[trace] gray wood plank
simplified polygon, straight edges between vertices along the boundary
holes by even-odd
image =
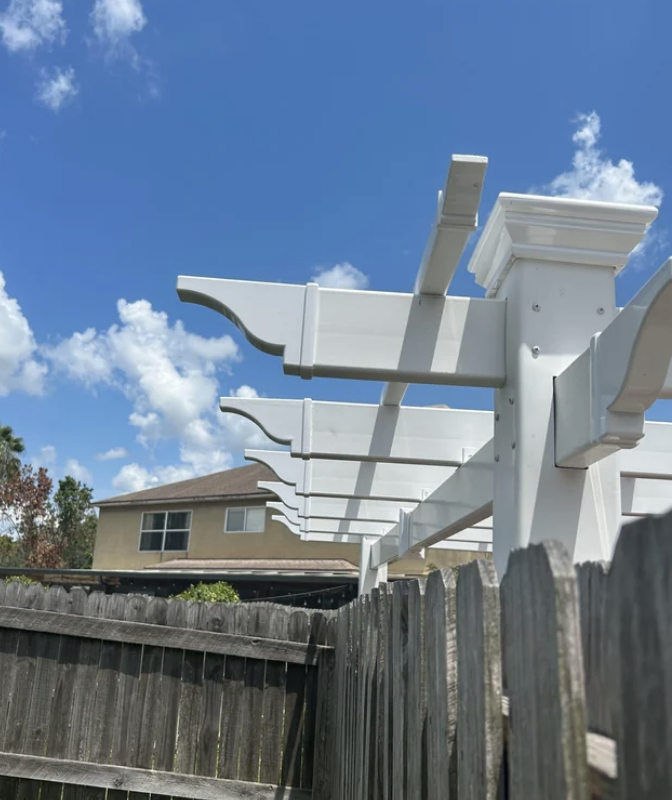
[[[0,673],[3,677],[0,681],[0,748],[4,748],[11,701],[17,666],[19,635],[19,629],[0,629]],[[17,601],[21,586],[16,582],[9,582],[5,587],[5,594],[4,603],[8,606],[14,605]]]
[[[27,724],[29,708],[33,691],[37,657],[42,646],[39,641],[44,637],[39,633],[21,630],[17,647],[16,668],[9,706],[4,746],[7,751],[20,752],[23,746],[23,737]],[[27,585],[22,585],[18,595],[18,602],[36,609],[44,608],[45,592],[40,584]]]
[[[220,730],[220,753],[218,775],[222,778],[237,778],[240,749],[240,737],[243,693],[244,689],[245,659],[238,656],[227,655],[225,661],[223,683],[223,694]],[[226,607],[222,614],[222,628],[225,633],[247,634],[247,615],[245,607]]]
[[[206,653],[204,663],[204,681],[203,685],[204,699],[204,712],[200,728],[199,745],[198,774],[216,777],[218,773],[218,763],[223,691],[223,680],[225,657],[220,654]],[[213,631],[219,628],[221,633],[222,618],[217,609],[217,604],[205,604],[203,621],[206,628]]]
[[[90,742],[89,731],[96,694],[97,675],[101,649],[101,641],[94,639],[82,639],[79,645],[77,666],[74,672],[75,687],[72,697],[72,708],[70,718],[70,732],[65,756],[70,759],[88,761]],[[102,594],[93,593],[88,596],[84,611],[85,617],[72,618],[79,622],[98,616],[102,603]],[[41,612],[50,616],[55,612]],[[89,625],[96,624],[89,619]],[[53,616],[63,616],[58,613]]]
[[[203,702],[203,679],[204,653],[195,651],[185,651],[182,666],[178,729],[177,751],[175,765],[176,771],[192,775],[196,770],[199,733],[202,716]],[[201,604],[191,601],[187,601],[187,627],[195,630],[201,611]]]
[[[672,632],[670,620],[672,605],[672,514],[661,517],[644,518],[621,529],[608,578],[608,600],[607,623],[610,641],[606,690],[610,703],[618,760],[619,798],[651,799],[672,797],[672,712],[670,690],[672,683]]]
[[[158,731],[162,728],[165,709],[160,704],[160,685],[163,662],[163,647],[145,644],[143,648],[137,702],[141,710],[137,732],[137,738],[134,737],[129,766],[152,768],[153,764],[154,742]],[[159,630],[164,630],[167,616],[167,602],[164,598],[150,597],[146,609],[146,622],[154,626]]]
[[[377,716],[378,763],[377,768],[376,791],[375,795],[378,800],[389,800],[390,796],[391,762],[390,712],[391,708],[389,670],[390,647],[389,638],[391,606],[391,586],[386,583],[381,583],[378,592],[379,615],[378,631],[378,652],[377,659],[378,663],[377,688],[378,699]]]
[[[409,586],[407,581],[396,581],[393,587],[392,602],[392,654],[391,661],[392,727],[392,749],[393,753],[392,772],[392,800],[404,800],[406,788],[407,748],[407,710],[408,656],[408,598]]]
[[[423,738],[425,729],[426,713],[424,639],[424,598],[426,587],[425,580],[408,582],[408,652],[407,737],[406,797],[426,796],[426,764]]]
[[[506,628],[504,647],[507,674],[509,705],[508,742],[509,800],[528,800],[532,798],[586,800],[589,796],[586,744],[585,698],[577,583],[573,564],[562,546],[556,542],[546,542],[510,553],[506,582],[501,592],[501,606]]]
[[[199,776],[194,776],[109,765],[53,759],[31,755],[0,753],[0,774],[11,777],[50,781],[84,787],[107,788],[155,795],[160,794],[175,798],[193,798],[197,800],[310,800],[312,793],[299,789],[286,789],[276,786],[229,781]]]
[[[118,642],[102,641],[101,646],[96,690],[89,733],[90,743],[88,760],[103,763],[109,763],[112,750],[113,730],[117,707],[117,693],[123,645]],[[100,612],[102,617],[109,619],[123,619],[126,611],[126,601],[124,595],[118,594],[102,596]]]
[[[262,729],[262,710],[266,663],[261,652],[257,651],[252,657],[247,657],[242,703],[243,707],[238,779],[246,781],[259,781],[260,752]],[[259,604],[249,608],[248,633],[255,634],[268,628],[269,609]]]
[[[432,571],[427,580],[425,598],[425,639],[427,690],[427,773],[428,797],[455,798],[457,794],[457,758],[456,735],[457,707],[457,677],[455,577],[450,569]]]
[[[608,694],[605,690],[610,669],[608,649],[608,639],[606,625],[608,603],[607,592],[607,568],[605,563],[585,563],[576,568],[579,591],[582,645],[585,681],[587,719],[589,730],[608,736],[612,736],[611,712]]]
[[[46,749],[47,755],[57,757],[65,757],[69,740],[71,728],[71,715],[75,685],[75,679],[79,656],[79,648],[80,640],[70,637],[62,637],[59,648],[57,682],[53,702]],[[87,599],[86,591],[78,587],[65,594],[65,599],[59,598],[59,604],[63,612],[65,606],[69,615],[82,615],[86,607]]]
[[[494,800],[504,797],[505,789],[502,712],[501,640],[499,587],[493,561],[480,559],[459,568],[456,596],[457,614],[458,713],[457,738],[458,762],[458,797],[462,800]]]
[[[304,724],[302,752],[301,786],[305,788],[311,788],[313,783],[315,751],[317,731],[316,724],[319,685],[319,674],[318,667],[312,666],[306,666],[306,676]],[[326,627],[323,623],[322,614],[310,613],[308,644],[316,648],[326,644]],[[323,651],[323,655],[329,651]]]
[[[23,631],[42,631],[56,634],[141,644],[149,646],[164,646],[182,649],[191,649],[225,655],[229,654],[252,658],[315,665],[323,648],[312,648],[306,643],[275,640],[256,635],[243,636],[170,628],[164,625],[146,624],[131,625],[122,621],[98,619],[96,625],[92,625],[89,620],[76,618],[69,615],[23,608],[0,607],[0,627],[17,628]]]
[[[332,749],[335,745],[334,714],[335,703],[332,702],[334,689],[335,657],[333,649],[328,656],[323,656],[318,666],[317,697],[315,712],[315,738],[312,791],[314,800],[330,800],[332,796],[331,792],[332,774]],[[321,611],[311,614],[311,633],[317,644],[325,644],[333,648],[335,644],[335,628],[330,623],[329,617]]]
[[[138,700],[142,652],[142,646],[134,643],[124,643],[122,647],[119,681],[117,692],[112,749],[110,760],[112,764],[127,765],[131,756],[133,741],[137,736],[142,708]],[[124,613],[126,622],[139,624],[145,621],[148,598],[142,595],[133,595],[127,601]]]
[[[266,670],[262,714],[263,719],[260,764],[260,781],[278,784],[281,780],[282,754],[286,676],[286,664],[269,660],[266,664]],[[290,609],[283,606],[273,606],[270,610],[269,628],[266,634],[269,638],[280,639],[287,639]]]
[[[305,692],[305,667],[297,664],[288,664],[286,676],[285,707],[285,721],[284,725],[282,774],[281,785],[300,786],[301,778],[301,766],[303,739]],[[288,624],[288,637],[294,641],[307,643],[309,637],[310,625],[310,618],[307,612],[300,609],[291,611]]]

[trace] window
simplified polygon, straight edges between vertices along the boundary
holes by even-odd
[[[175,511],[171,512],[159,512],[143,513],[142,518],[139,551],[158,552],[166,551],[183,552],[188,550],[189,537],[191,521],[191,511]]]
[[[228,508],[226,512],[225,523],[224,532],[263,532],[265,528],[266,509],[264,505],[255,507]]]

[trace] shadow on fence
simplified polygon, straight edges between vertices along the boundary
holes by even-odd
[[[628,798],[655,800],[672,795],[672,516],[642,520],[623,528],[611,566],[588,563],[575,568],[561,545],[551,541],[512,553],[501,587],[490,561],[479,560],[460,568],[456,579],[450,570],[432,572],[427,580],[385,585],[340,610],[333,621],[336,644],[328,744],[331,797],[335,800],[401,800],[405,798],[455,798],[459,800]]]

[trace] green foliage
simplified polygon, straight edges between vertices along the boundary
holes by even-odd
[[[234,588],[229,584],[223,581],[212,583],[207,583],[201,582],[196,585],[192,585],[187,589],[171,598],[176,599],[191,600],[203,602],[222,603],[236,603],[240,602],[240,597]]]
[[[16,582],[27,585],[39,583],[26,575],[11,575],[4,578],[5,583]]]
[[[63,567],[73,569],[91,569],[93,552],[97,527],[97,518],[91,507],[93,493],[91,488],[69,476],[59,481],[59,487],[54,496],[57,535],[61,543]]]
[[[24,452],[25,446],[22,438],[14,436],[13,429],[7,425],[0,425],[0,482],[7,481],[14,477],[21,465],[19,455]]]
[[[0,567],[5,568],[16,568],[24,566],[24,560],[22,550],[19,542],[14,539],[10,536],[5,534],[0,534]]]

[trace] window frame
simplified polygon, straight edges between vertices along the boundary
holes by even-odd
[[[189,552],[189,548],[193,521],[193,509],[178,509],[162,510],[158,509],[141,512],[140,527],[138,541],[138,553],[182,553]],[[162,531],[162,548],[158,550],[152,549],[142,549],[141,546],[143,532],[150,532],[150,530],[143,530],[143,523],[145,514],[165,514],[164,525]],[[185,549],[173,550],[166,550],[165,545],[166,535],[169,530],[178,530],[180,531],[187,530],[187,539]],[[167,518],[170,513],[189,513],[189,525],[187,529],[182,528],[176,529],[167,529]]]
[[[249,533],[263,533],[266,529],[267,511],[266,504],[261,505],[235,506],[226,507],[223,531],[226,535]],[[264,513],[263,526],[261,529],[249,530],[246,529],[247,523],[247,512],[251,509],[262,509]],[[245,512],[244,521],[244,526],[243,530],[233,531],[227,529],[229,516],[229,511],[241,511],[241,510]]]

